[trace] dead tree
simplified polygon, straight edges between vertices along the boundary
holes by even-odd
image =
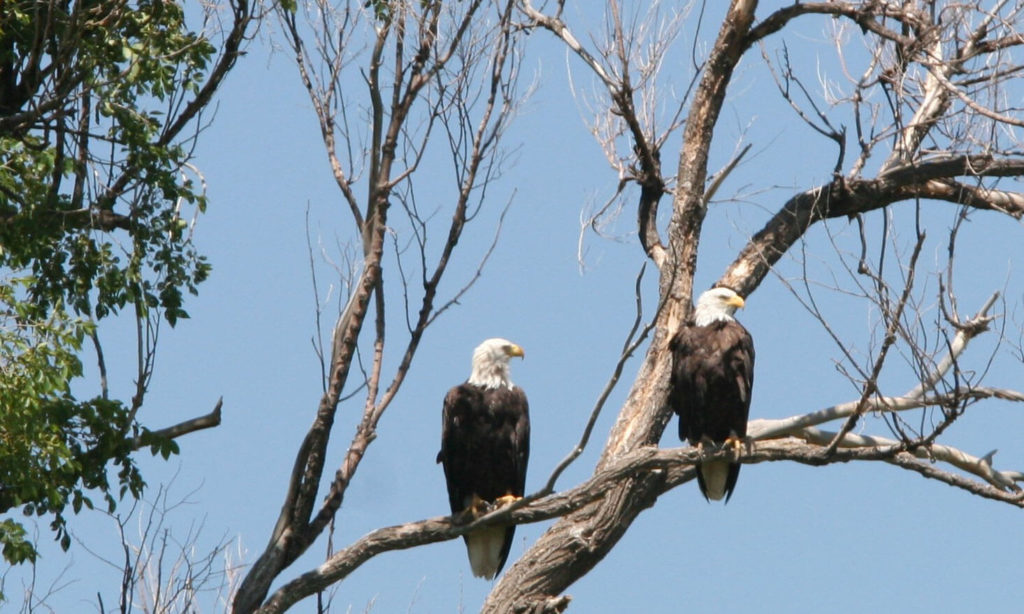
[[[1024,212],[1024,195],[999,186],[1000,179],[1024,177],[1024,160],[1012,132],[1024,119],[1005,89],[1022,67],[1011,54],[1024,40],[1019,34],[1022,10],[1003,3],[887,2],[800,2],[775,10],[760,10],[756,0],[737,0],[678,18],[656,3],[649,13],[629,13],[619,2],[607,2],[607,41],[603,45],[575,30],[562,0],[539,6],[526,0],[512,4],[370,2],[377,31],[368,48],[364,74],[374,113],[363,166],[343,162],[337,152],[352,147],[354,133],[342,112],[340,79],[350,57],[342,51],[361,15],[355,8],[336,14],[314,4],[312,18],[328,25],[313,43],[302,36],[294,14],[284,14],[287,35],[319,118],[338,185],[362,238],[363,258],[351,296],[335,327],[327,390],[298,456],[279,524],[234,601],[236,612],[277,612],[337,582],[378,553],[451,539],[481,525],[559,519],[501,578],[482,609],[487,612],[556,612],[569,606],[564,591],[601,561],[643,511],[667,491],[693,478],[694,449],[657,447],[671,415],[667,404],[670,365],[667,342],[690,312],[701,236],[709,205],[743,164],[746,145],[716,173],[709,167],[717,129],[740,61],[763,63],[799,125],[804,123],[835,147],[836,157],[823,163],[827,182],[796,191],[769,205],[774,212],[717,281],[749,297],[808,234],[837,218],[858,225],[871,212],[911,211],[910,243],[895,248],[889,238],[861,234],[861,257],[851,261],[836,251],[856,294],[877,308],[877,341],[866,358],[853,355],[840,335],[833,336],[858,395],[843,403],[785,419],[753,421],[743,463],[787,460],[816,466],[864,459],[885,462],[996,501],[1024,508],[1023,473],[997,469],[991,457],[974,457],[938,439],[972,404],[995,398],[1024,402],[1021,392],[986,385],[959,365],[966,346],[995,321],[995,297],[969,316],[960,315],[949,271],[935,296],[941,317],[927,324],[921,315],[920,252],[928,233],[912,221],[925,202],[1019,219]],[[437,312],[435,288],[463,228],[482,158],[489,154],[514,103],[506,84],[513,79],[514,31],[557,36],[602,87],[604,113],[593,130],[619,179],[619,198],[636,195],[638,245],[659,273],[657,309],[649,321],[638,323],[622,360],[647,342],[645,354],[590,480],[556,493],[557,477],[589,438],[589,427],[580,444],[537,493],[462,527],[443,517],[378,529],[334,553],[326,562],[267,594],[270,584],[331,523],[379,419],[399,386],[425,329]],[[414,172],[432,128],[446,130],[463,180],[445,247],[430,264],[419,242],[424,292],[399,369],[385,388],[381,364],[384,342],[382,258],[386,217]],[[830,19],[837,37],[857,36],[866,52],[844,57],[848,80],[828,97],[815,93],[784,51],[773,57],[766,46],[803,19]],[[315,507],[331,425],[367,317],[377,318],[363,355],[372,356],[365,378],[365,410],[362,424],[320,507]],[[473,129],[456,130],[470,115],[459,106],[467,81],[448,82],[457,58],[487,58],[485,109]],[[665,53],[685,19],[716,19],[715,42],[685,65]],[[914,380],[900,396],[883,395],[878,378],[898,353],[913,368]],[[669,111],[657,80],[666,71],[692,71],[690,86]],[[879,416],[889,432],[879,436],[854,435],[853,428],[869,414]],[[406,123],[421,102],[430,110],[411,145]],[[817,311],[812,290],[793,288],[827,329],[828,319]],[[355,172],[366,171],[366,193],[357,196],[352,179]],[[679,147],[674,170],[662,167],[672,147]],[[659,206],[669,204],[667,225],[658,221]],[[946,237],[952,263],[957,228]],[[928,417],[913,421],[903,418],[909,411]],[[402,206],[414,220],[416,208]]]
[[[797,3],[770,13],[760,12],[756,0],[733,0],[722,19],[714,45],[703,62],[685,115],[679,163],[671,182],[662,177],[657,154],[666,137],[636,111],[635,100],[651,93],[634,91],[629,76],[636,60],[628,50],[643,48],[624,25],[616,2],[609,10],[613,39],[604,55],[588,53],[556,11],[543,14],[524,1],[524,9],[536,25],[552,32],[576,52],[608,88],[609,112],[619,117],[633,143],[632,174],[626,177],[642,186],[638,208],[640,242],[661,273],[660,301],[653,340],[596,469],[599,474],[631,454],[657,444],[670,413],[665,406],[670,362],[665,344],[690,310],[701,229],[709,201],[732,165],[712,177],[707,160],[735,67],[763,42],[799,19],[821,14],[860,29],[872,52],[860,60],[865,69],[841,102],[851,108],[857,151],[848,161],[845,130],[835,128],[813,98],[792,101],[796,114],[838,145],[832,181],[792,195],[748,242],[718,281],[749,297],[781,258],[818,222],[898,206],[915,207],[927,199],[1019,218],[1024,211],[1024,195],[995,187],[999,178],[1024,174],[1024,159],[1010,139],[981,139],[1021,122],[1020,109],[1004,102],[1006,78],[1020,70],[1009,53],[1024,41],[1013,26],[1021,20],[1020,8],[926,2],[853,2]],[[750,425],[759,451],[775,445],[793,445],[793,460],[801,460],[799,450],[823,464],[853,455],[872,456],[994,499],[1021,506],[1020,473],[996,471],[988,461],[934,445],[935,438],[976,398],[1024,398],[1018,391],[985,389],[960,379],[955,363],[967,341],[991,322],[988,303],[971,319],[950,318],[948,351],[936,357],[914,339],[907,324],[916,258],[912,256],[904,286],[893,293],[879,280],[874,294],[882,307],[883,341],[862,375],[860,396],[854,402],[786,420]],[[614,484],[601,498],[563,517],[521,557],[530,564],[512,566],[488,598],[483,611],[559,611],[566,605],[562,592],[603,558],[642,510],[654,504],[670,479],[670,473],[641,470]],[[852,436],[849,430],[867,411],[897,412],[916,407],[942,407],[945,416],[931,431],[917,434],[899,430],[893,439]],[[896,340],[906,341],[921,367],[919,384],[898,400],[879,395],[877,378]],[[670,197],[672,209],[665,242],[659,237],[655,214],[662,195]],[[781,95],[794,98],[799,85],[783,65]],[[943,460],[977,477],[972,481],[921,459]],[[813,427],[825,419],[842,421],[836,433],[825,433]],[[887,105],[870,102],[884,95]]]

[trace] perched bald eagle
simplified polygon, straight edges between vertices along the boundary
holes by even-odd
[[[528,404],[524,392],[509,380],[509,360],[513,357],[524,357],[522,347],[504,339],[487,339],[475,349],[472,360],[472,371],[467,382],[451,389],[444,399],[441,449],[436,460],[443,465],[452,514],[460,514],[467,510],[474,516],[484,512],[490,504],[502,505],[523,497],[529,450],[529,427]],[[514,526],[497,526],[481,529],[464,535],[473,575],[493,579],[504,565],[509,553],[515,530]]]
[[[706,291],[699,297],[692,320],[682,327],[669,343],[673,361],[669,404],[679,417],[679,437],[693,445],[709,442],[720,445],[727,442],[738,447],[746,433],[753,381],[754,349],[751,335],[733,316],[737,308],[744,307],[744,299],[731,289],[720,287]],[[740,463],[716,460],[697,464],[697,474],[700,490],[708,501],[731,497],[740,469]]]

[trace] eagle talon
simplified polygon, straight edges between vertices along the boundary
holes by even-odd
[[[468,505],[461,511],[453,515],[454,522],[459,525],[468,524],[474,521],[485,514],[489,511],[490,504],[474,493]]]
[[[728,447],[732,449],[734,455],[738,457],[742,454],[743,450],[746,445],[744,438],[733,436],[729,436],[723,443],[723,447]]]
[[[487,513],[491,505],[485,500],[474,494],[472,500],[468,509],[474,517],[479,517]]]
[[[709,454],[715,446],[714,442],[707,437],[703,437],[702,439],[698,441],[695,447],[700,457],[702,458]]]
[[[509,494],[497,498],[493,503],[492,508],[495,509],[509,505],[510,505],[522,499],[522,497]]]

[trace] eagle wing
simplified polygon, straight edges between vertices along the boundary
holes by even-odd
[[[468,505],[474,495],[486,501],[492,501],[504,495],[523,496],[529,453],[530,426],[527,399],[521,388],[484,389],[467,383],[451,389],[445,397],[442,415],[442,443],[436,460],[443,465],[452,513],[462,512]]]
[[[442,444],[436,460],[443,465],[452,514],[459,514],[472,505],[475,497],[490,502],[507,495],[523,497],[529,453],[530,426],[527,401],[524,393],[519,387],[488,389],[469,384],[464,384],[450,390],[445,398],[442,415]],[[500,571],[508,557],[515,531],[513,524],[505,528],[496,558],[479,572],[474,566],[474,574],[492,577]],[[468,546],[473,539],[473,533],[464,536]],[[474,559],[473,549],[470,545],[471,564]]]
[[[684,326],[669,343],[673,358],[669,404],[680,417],[679,428],[680,439],[695,444],[704,438],[720,443],[730,436],[745,437],[753,382],[754,346],[749,332],[736,321],[714,323],[705,327]]]
[[[731,438],[744,438],[746,434],[753,381],[754,348],[750,333],[735,320],[714,322],[707,326],[684,326],[669,343],[673,361],[669,398],[670,405],[679,417],[679,438],[693,445],[705,440],[720,444]],[[738,477],[741,464],[714,462],[702,467],[702,462],[697,465],[697,475],[702,494],[709,499],[730,498]],[[709,480],[712,475],[718,475],[710,487]]]

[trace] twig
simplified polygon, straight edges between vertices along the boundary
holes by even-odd
[[[849,417],[835,437],[825,450],[826,455],[833,453],[844,435],[850,432],[864,412],[870,397],[878,395],[878,379],[889,351],[895,343],[897,330],[910,296],[910,292],[913,286],[914,276],[917,261],[924,243],[924,235],[920,234],[914,248],[908,269],[908,274],[903,291],[893,313],[889,313],[886,305],[879,305],[883,310],[883,314],[889,314],[889,318],[882,347],[879,351],[872,369],[871,375],[865,383],[863,392],[856,409]],[[881,296],[879,302],[884,302]]]
[[[612,375],[607,382],[592,410],[579,442],[561,462],[554,469],[544,487],[532,497],[536,498],[553,493],[556,481],[560,476],[583,452],[588,442],[594,427],[604,405],[619,379],[625,364],[635,351],[646,338],[654,326],[653,322],[644,327],[637,337],[637,332],[641,325],[643,313],[642,306],[641,282],[646,268],[646,261],[637,276],[635,287],[636,295],[636,317],[626,339]]]
[[[1001,294],[997,291],[988,299],[973,318],[959,326],[957,332],[949,346],[949,350],[947,354],[931,373],[926,375],[918,386],[909,391],[906,396],[917,397],[934,388],[937,383],[942,379],[966,348],[969,341],[982,332],[986,331],[988,324],[995,318],[987,314]]]

